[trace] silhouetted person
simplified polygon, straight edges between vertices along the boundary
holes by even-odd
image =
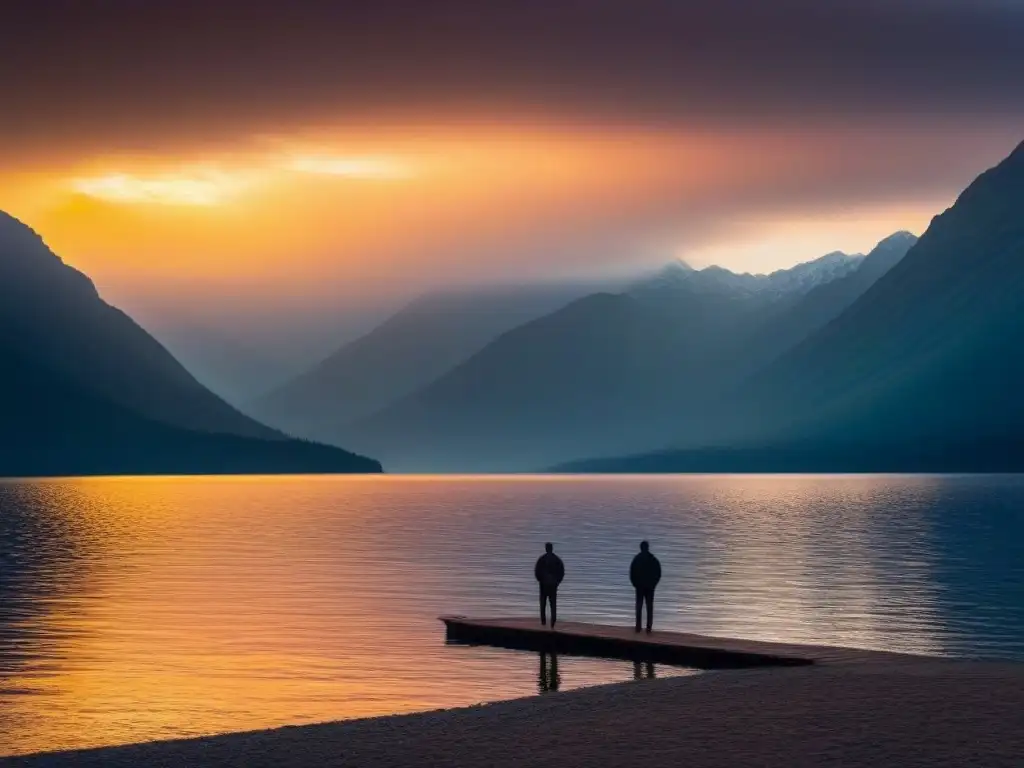
[[[661,578],[661,566],[659,561],[649,550],[649,545],[647,541],[642,541],[640,545],[640,551],[633,559],[630,568],[630,580],[636,591],[636,617],[635,632],[641,631],[642,610],[645,603],[647,612],[646,631],[650,634],[653,624],[653,607],[654,591]]]
[[[564,565],[562,561],[553,551],[553,546],[550,542],[545,544],[545,554],[540,557],[535,566],[535,576],[539,584],[540,592],[540,615],[542,624],[546,624],[546,614],[547,604],[550,603],[551,613],[551,627],[554,628],[556,622],[557,600],[557,590],[564,577]]]
[[[561,683],[558,667],[558,657],[556,653],[540,652],[540,665],[538,679],[538,688],[540,693],[557,692]]]

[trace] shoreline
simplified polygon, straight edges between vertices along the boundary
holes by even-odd
[[[95,749],[0,758],[0,765],[33,767],[94,766],[283,766],[287,768],[311,766],[517,766],[689,766],[696,768],[740,765],[803,766],[838,764],[845,766],[1018,766],[1024,763],[1024,663],[934,660],[878,664],[823,665],[712,672],[695,676],[613,684],[455,709]]]

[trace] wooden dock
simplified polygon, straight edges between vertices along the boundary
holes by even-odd
[[[663,631],[637,633],[630,627],[561,621],[554,630],[540,624],[536,618],[506,618],[476,619],[458,616],[440,617],[446,626],[447,641],[454,643],[482,645],[521,650],[682,665],[702,669],[742,668],[770,666],[801,666],[814,664],[885,663],[926,660],[930,657],[849,648],[768,642]]]

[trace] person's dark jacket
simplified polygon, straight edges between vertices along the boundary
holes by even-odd
[[[560,557],[553,553],[545,553],[538,560],[535,566],[535,577],[540,584],[547,588],[557,588],[562,581],[565,573],[564,565]]]
[[[634,588],[644,590],[654,590],[661,578],[661,566],[659,560],[650,551],[638,553],[632,561],[630,568],[630,580]]]

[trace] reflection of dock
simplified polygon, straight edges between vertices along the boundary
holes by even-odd
[[[510,618],[478,619],[450,616],[441,618],[447,629],[447,637],[450,642],[485,645],[513,649],[674,664],[706,669],[769,666],[795,666],[819,664],[860,663],[922,660],[926,657],[839,647],[803,645],[706,636],[657,630],[651,634],[633,632],[633,628],[573,622],[559,622],[556,630],[551,630],[532,618]]]

